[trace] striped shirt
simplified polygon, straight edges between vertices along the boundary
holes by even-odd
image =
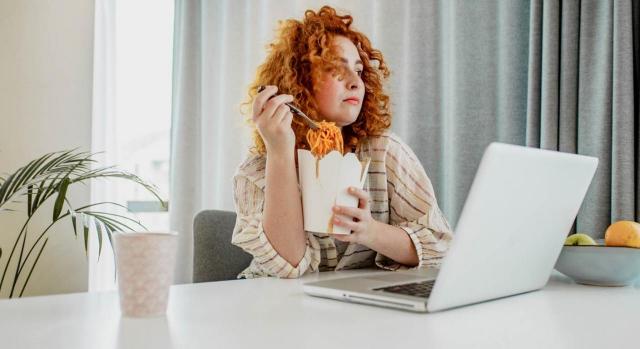
[[[452,238],[450,226],[438,206],[432,185],[420,162],[412,150],[393,133],[387,132],[381,136],[371,137],[361,145],[357,155],[360,160],[371,158],[364,189],[370,194],[370,206],[372,217],[378,221],[402,228],[410,237],[419,258],[419,265],[414,268],[439,266]],[[269,242],[262,225],[265,186],[266,180],[265,175],[266,155],[250,154],[238,168],[234,178],[234,199],[237,217],[231,242],[253,256],[250,266],[237,276],[241,278],[251,278],[265,276],[274,276],[284,278],[295,278],[310,272],[359,268],[376,266],[388,270],[409,269],[364,245],[337,241],[328,235],[307,232],[307,244],[303,259],[295,267],[281,257]]]

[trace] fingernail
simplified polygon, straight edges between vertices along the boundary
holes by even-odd
[[[340,210],[340,208],[338,206],[334,206],[333,208],[335,212],[339,212]]]
[[[354,187],[350,187],[349,190],[350,192],[354,192],[355,190],[355,188]]]

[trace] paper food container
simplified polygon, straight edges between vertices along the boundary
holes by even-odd
[[[306,231],[317,233],[350,234],[350,230],[340,226],[333,226],[333,220],[334,214],[331,208],[335,205],[353,207],[358,207],[358,198],[348,193],[349,186],[363,188],[370,161],[370,159],[361,162],[354,153],[349,153],[343,156],[337,151],[332,151],[319,160],[308,150],[298,149],[298,165],[299,181],[302,193],[304,227]],[[340,218],[347,218],[341,215],[336,215]]]

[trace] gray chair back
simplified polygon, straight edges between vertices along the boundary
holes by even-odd
[[[213,281],[232,280],[236,279],[237,275],[249,265],[252,259],[251,255],[245,252],[240,248],[231,244],[231,240],[236,218],[235,212],[214,210],[206,210],[198,213],[194,219],[194,257],[193,282],[204,282]]]

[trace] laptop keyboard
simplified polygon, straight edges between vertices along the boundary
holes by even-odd
[[[405,284],[379,288],[373,289],[382,291],[407,295],[425,298],[428,298],[434,285],[435,280],[427,280],[427,281]]]

